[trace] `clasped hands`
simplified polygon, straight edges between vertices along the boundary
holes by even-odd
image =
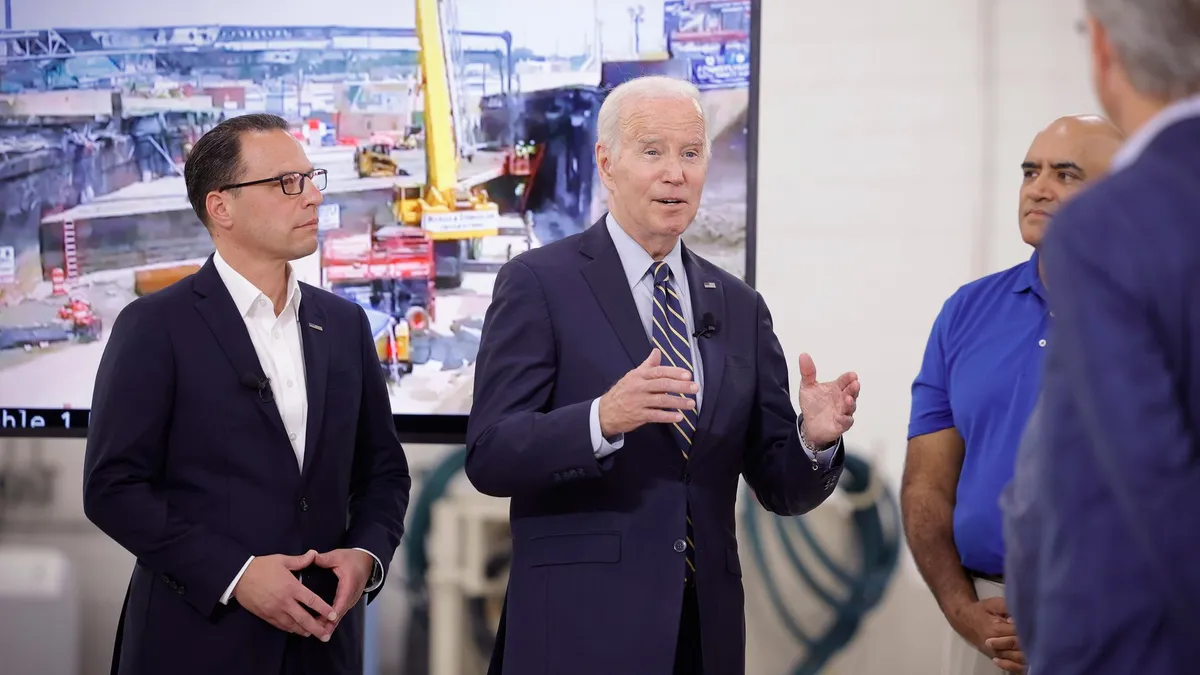
[[[359,600],[374,568],[374,559],[367,552],[351,549],[337,549],[323,554],[311,549],[303,555],[271,555],[254,558],[235,587],[233,595],[243,608],[279,629],[306,637],[314,636],[327,643],[342,618]],[[302,584],[293,573],[314,565],[333,571],[339,580],[332,608],[313,591]]]
[[[601,397],[599,407],[601,434],[607,438],[629,432],[647,423],[681,423],[685,416],[679,411],[695,409],[695,400],[684,396],[699,391],[688,369],[661,365],[661,354],[656,347],[644,362],[629,372]],[[805,437],[818,451],[834,443],[853,425],[860,385],[857,375],[853,372],[845,373],[832,382],[817,382],[815,364],[810,356],[805,353],[799,356],[800,375],[799,402],[803,417],[802,425]]]

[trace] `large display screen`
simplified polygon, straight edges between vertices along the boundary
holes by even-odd
[[[751,0],[672,0],[632,4],[582,0],[343,0],[335,6],[306,0],[256,5],[223,0],[195,3],[74,2],[47,0],[14,6],[0,61],[0,434],[83,434],[96,370],[114,320],[129,302],[192,275],[213,251],[212,241],[188,204],[181,172],[197,138],[224,118],[264,111],[284,117],[315,166],[329,171],[319,215],[320,246],[315,254],[292,263],[300,279],[353,300],[367,311],[399,428],[406,437],[454,436],[470,411],[476,353],[497,270],[514,255],[584,230],[604,214],[606,197],[594,163],[596,115],[608,89],[633,76],[657,73],[688,77],[701,89],[714,149],[699,215],[683,239],[690,248],[744,279],[752,272],[747,244],[752,228]],[[451,185],[488,209],[440,212],[427,208],[430,184]]]

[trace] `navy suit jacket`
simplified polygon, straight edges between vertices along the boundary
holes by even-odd
[[[113,672],[125,675],[274,675],[281,672],[285,651],[310,674],[361,673],[365,602],[346,615],[328,643],[286,634],[241,608],[233,597],[223,606],[218,600],[250,555],[289,554],[359,547],[374,553],[386,570],[400,541],[411,481],[365,314],[357,305],[303,283],[299,316],[308,385],[307,439],[302,470],[298,464],[276,405],[241,383],[245,373],[263,374],[248,332],[211,258],[197,273],[125,307],[115,321],[97,373],[84,468],[84,508],[89,519],[136,557],[115,644]],[[332,605],[337,582],[332,572],[314,566],[302,572],[303,582]]]
[[[595,459],[589,428],[590,403],[648,357],[651,350],[617,251],[602,220],[581,233],[519,255],[501,269],[482,333],[468,433],[467,477],[481,493],[510,498],[513,554],[504,619],[493,658],[492,672],[557,675],[670,674],[683,601],[685,557],[673,545],[685,535],[685,512],[689,505],[694,526],[696,574],[705,673],[739,675],[744,672],[744,601],[734,511],[740,475],[744,475],[764,508],[781,515],[800,515],[816,507],[833,492],[842,469],[840,449],[828,469],[812,463],[800,444],[787,381],[787,365],[764,301],[750,286],[684,248],[683,255],[695,316],[713,315],[718,332],[699,341],[703,362],[705,395],[688,465],[666,425],[647,425],[624,435],[624,446],[600,460]]]
[[[1043,244],[1043,260],[1054,317],[1043,383],[1043,396],[1019,451],[1015,479],[1005,495],[1006,530],[1011,542],[1006,568],[1008,605],[1033,675],[1164,675],[1196,671],[1194,649],[1200,642],[1200,539],[1195,521],[1200,517],[1200,167],[1200,116],[1171,123],[1152,139],[1136,159],[1079,195],[1058,214]]]

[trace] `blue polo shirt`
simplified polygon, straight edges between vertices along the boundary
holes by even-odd
[[[1001,512],[997,501],[1002,489],[1012,478],[1020,437],[1037,399],[1050,319],[1045,291],[1037,272],[1038,256],[1036,251],[1028,261],[964,285],[945,302],[932,327],[920,371],[913,384],[908,438],[955,427],[965,441],[965,455],[959,481],[954,516],[954,538],[964,567],[987,574],[1003,575],[1004,550]]]

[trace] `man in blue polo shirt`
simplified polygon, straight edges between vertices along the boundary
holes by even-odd
[[[992,675],[1003,672],[1024,673],[1024,659],[1018,648],[996,652],[986,644],[988,639],[1016,635],[1004,602],[1003,575],[1004,546],[999,494],[1012,476],[1020,437],[1037,397],[1050,316],[1039,268],[1038,247],[1054,213],[1086,184],[1104,174],[1122,139],[1120,131],[1105,119],[1093,115],[1059,118],[1035,137],[1022,164],[1019,217],[1021,238],[1035,250],[1027,261],[964,285],[945,302],[931,330],[920,371],[912,386],[912,402],[901,501],[906,536],[916,563],[952,629],[943,660],[943,675]]]

